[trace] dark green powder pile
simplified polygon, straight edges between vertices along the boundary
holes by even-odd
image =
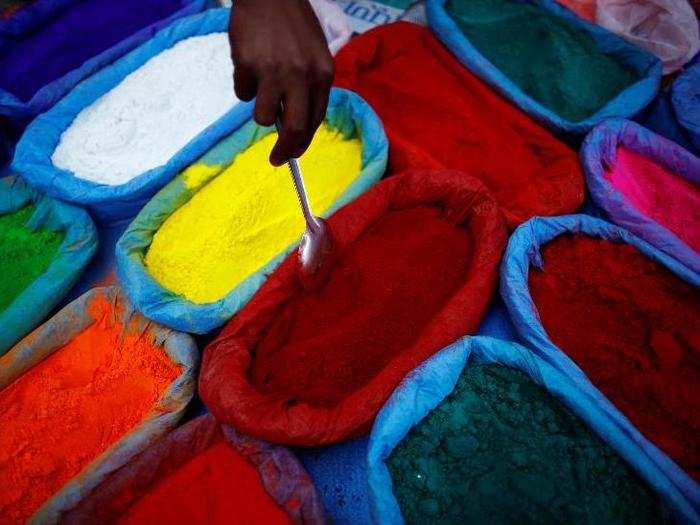
[[[22,291],[46,271],[57,252],[65,234],[44,229],[33,231],[25,226],[34,212],[34,206],[28,206],[16,212],[0,216],[0,312],[4,311]]]
[[[602,53],[588,33],[531,4],[509,0],[449,0],[446,5],[447,10],[471,42],[483,55],[532,98],[567,120],[578,122],[592,115],[629,85],[638,80],[637,76],[613,57]]]
[[[395,450],[388,461],[396,496],[407,523],[480,523],[502,524],[525,523],[663,523],[669,520],[659,500],[634,474],[612,449],[591,432],[578,418],[520,371],[497,365],[469,366],[462,375],[453,393],[417,426]]]

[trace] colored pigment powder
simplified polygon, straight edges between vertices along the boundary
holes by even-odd
[[[475,365],[465,369],[452,393],[408,434],[393,452],[388,461],[395,494],[407,523],[481,523],[500,524],[523,523],[661,523],[669,521],[665,510],[654,494],[642,484],[619,456],[576,417],[522,372],[499,365]]]
[[[254,523],[269,524],[284,524],[292,522],[289,518],[264,489],[257,470],[241,456],[220,436],[219,440],[161,480],[132,506],[119,522],[125,525],[133,525],[157,523],[182,524],[250,524]]]
[[[169,16],[182,6],[181,0],[122,0],[118,2],[108,2],[101,0],[71,1],[40,24],[20,36],[5,40],[0,47],[0,88],[8,91],[24,102],[30,100],[36,92],[49,83],[62,77],[88,60],[115,45],[139,30]]]
[[[233,91],[233,68],[230,57],[230,47],[225,33],[212,33],[185,39],[155,56],[127,76],[116,86],[92,104],[81,111],[62,135],[51,159],[55,166],[72,172],[77,177],[100,184],[115,185],[123,184],[151,169],[164,165],[177,153],[201,132],[220,118],[238,102]]]
[[[484,182],[502,208],[511,227],[535,215],[554,215],[573,212],[583,201],[584,187],[578,158],[575,152],[506,101],[470,72],[426,29],[410,23],[395,23],[374,29],[350,41],[336,56],[336,85],[354,90],[370,103],[381,119],[389,139],[389,173],[395,173],[414,168],[424,169],[447,168],[459,170]]]
[[[586,31],[541,8],[526,2],[507,0],[449,0],[446,5],[447,10],[472,44],[491,62],[526,93],[541,104],[567,120],[577,122],[592,116],[623,90],[638,80],[634,73],[613,57],[605,54]]]
[[[231,165],[194,195],[191,200],[173,213],[163,224],[154,237],[145,259],[148,270],[162,286],[196,303],[217,301],[299,239],[305,228],[298,201],[287,166],[273,168],[267,159],[278,135],[271,133],[237,156]],[[308,150],[300,160],[312,208],[317,213],[324,213],[344,192],[359,175],[361,167],[362,144],[358,138],[347,139],[339,132],[324,124],[319,128]],[[196,164],[185,172],[185,184],[194,187],[218,168]]]
[[[544,270],[530,269],[530,290],[545,330],[556,345],[579,365],[591,380],[642,433],[696,479],[700,480],[700,413],[697,402],[700,394],[700,292],[631,246],[585,236],[560,236],[542,248]]]
[[[667,228],[696,251],[700,252],[700,186],[680,177],[659,164],[644,156],[620,146],[616,154],[616,159],[612,168],[606,172],[606,177],[619,192],[640,212]]]
[[[90,302],[90,314],[96,321],[67,344],[27,371],[0,392],[0,487],[0,522],[24,522],[49,498],[93,461],[143,420],[179,373],[179,367],[171,362],[162,348],[157,347],[141,333],[133,333],[113,321],[117,312],[103,297]]]
[[[446,220],[438,208],[420,206],[387,213],[362,236],[348,247],[328,281],[318,293],[301,294],[289,300],[281,309],[257,347],[249,374],[252,384],[263,393],[323,407],[332,407],[352,392],[364,386],[386,367],[419,336],[426,323],[434,316],[464,281],[469,268],[473,248],[469,232]]]
[[[31,205],[25,207],[18,211],[0,216],[0,314],[4,311],[21,293],[46,271],[55,257],[65,236],[63,232],[58,232],[42,229],[35,231],[30,230],[26,225],[35,211],[35,207]]]

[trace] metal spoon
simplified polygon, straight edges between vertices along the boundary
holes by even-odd
[[[313,215],[305,188],[301,171],[296,158],[290,158],[287,163],[291,175],[306,224],[306,230],[302,236],[298,250],[303,283],[305,278],[318,273],[331,249],[331,242],[327,226],[323,220]],[[279,134],[281,128],[281,124],[278,118],[276,125]]]

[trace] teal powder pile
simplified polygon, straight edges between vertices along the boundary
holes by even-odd
[[[33,231],[25,226],[34,212],[34,206],[27,206],[16,212],[0,216],[0,313],[4,311],[26,288],[45,272],[56,255],[64,237],[63,232],[55,232],[45,229]]]
[[[670,520],[658,499],[634,474],[612,449],[590,431],[578,418],[520,371],[497,365],[482,365],[467,367],[450,396],[410,432],[389,457],[388,466],[392,476],[394,492],[407,523],[480,523],[501,524],[524,523],[664,523]]]
[[[540,8],[529,3],[504,0],[449,0],[446,5],[447,10],[474,46],[490,61],[526,93],[541,104],[567,120],[577,122],[591,116],[638,78],[633,72],[614,58],[601,52],[589,34]]]

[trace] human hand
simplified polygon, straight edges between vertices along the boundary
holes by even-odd
[[[278,167],[290,158],[301,156],[308,147],[316,130],[324,119],[333,77],[333,61],[322,30],[308,0],[234,0],[229,27],[229,37],[234,65],[234,84],[237,97],[245,101],[255,98],[254,121],[265,126],[274,124],[278,115],[282,113],[280,134],[270,156],[270,162]]]

